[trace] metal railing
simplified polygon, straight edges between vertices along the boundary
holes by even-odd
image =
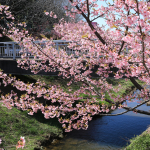
[[[13,58],[15,60],[16,58],[20,58],[21,56],[21,52],[20,54],[21,47],[16,43],[18,42],[0,42],[0,58]],[[72,41],[58,40],[53,40],[53,41],[55,44],[55,48],[59,51],[60,49],[64,49],[68,55],[73,54],[75,54],[75,51],[77,51],[81,54],[79,55],[82,55],[82,52],[77,50],[72,49],[74,48],[71,49],[67,47],[69,42],[70,42]],[[45,47],[46,44],[45,43],[49,41],[34,41],[34,43],[35,43],[41,46],[41,47]],[[32,57],[33,57],[30,52],[26,51],[27,55],[29,54],[31,58]],[[87,50],[83,52],[87,53],[89,51]],[[128,52],[128,50],[126,47],[126,52]],[[74,55],[76,56],[74,57],[80,57],[78,56]],[[100,57],[102,57],[101,55]]]
[[[66,46],[68,46],[68,42],[69,43],[72,41],[58,40],[53,40],[53,41],[55,44],[54,48],[55,47],[59,52],[60,49],[64,49],[64,52],[65,50],[68,55],[73,54],[75,54],[75,50],[73,48],[71,49]],[[41,47],[45,47],[45,43],[49,41],[41,41],[43,42],[39,41],[34,41],[34,43],[35,43],[41,46]]]
[[[0,57],[11,57],[9,58],[13,57],[11,58],[15,59],[15,57],[19,57],[22,55],[18,52],[21,50],[19,45],[15,42],[0,42]]]
[[[14,58],[12,59],[20,58],[21,56],[21,52],[20,54],[21,47],[16,43],[18,42],[0,42],[0,58],[4,57],[5,58]],[[58,51],[63,48],[69,56],[71,54],[75,54],[75,50],[71,49],[70,49],[67,47],[69,42],[71,41],[59,40],[53,40],[54,44],[55,42],[55,47]],[[34,42],[42,47],[44,47],[46,42],[48,41],[36,41]],[[31,53],[27,52],[25,53],[29,54]],[[31,56],[33,57],[32,54]]]

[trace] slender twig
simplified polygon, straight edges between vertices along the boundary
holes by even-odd
[[[103,17],[105,15],[103,14],[100,15],[90,21],[92,22],[100,17]]]
[[[145,101],[140,104],[139,104],[132,108],[130,107],[123,107],[121,108],[128,110],[120,113],[114,114],[98,114],[101,116],[115,116],[124,114],[130,111],[134,111],[138,113],[143,114],[150,115],[150,112],[145,111],[136,109],[138,107],[139,107],[144,104],[150,101],[150,100],[147,100]]]
[[[89,16],[90,18],[90,14],[89,5],[89,0],[87,0],[87,7],[88,15],[88,19],[90,19]]]

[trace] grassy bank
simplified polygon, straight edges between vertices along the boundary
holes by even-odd
[[[148,128],[147,129],[147,130],[142,133],[142,134],[135,137],[131,139],[130,140],[130,144],[125,148],[122,150],[150,150],[150,127]]]
[[[46,120],[41,112],[36,113],[32,116],[30,116],[25,112],[18,110],[15,108],[9,110],[0,104],[0,137],[3,141],[1,146],[0,144],[0,148],[4,147],[9,150],[15,150],[15,145],[21,136],[24,136],[26,141],[26,145],[24,149],[27,150],[33,150],[36,146],[36,148],[40,148],[39,144],[40,145],[44,145],[44,141],[46,144],[46,140],[47,140],[52,143],[53,138],[51,137],[59,137],[59,138],[63,137],[63,131],[61,125],[57,120],[57,118],[51,119]],[[55,85],[60,85],[60,86],[64,91],[68,92],[69,88],[71,88],[73,92],[78,89],[83,84],[79,82],[68,87],[66,83],[70,80],[64,80],[58,77],[41,76],[35,75],[36,76],[31,76],[27,75],[29,76],[17,76],[19,79],[27,83],[27,82],[32,83],[32,82],[36,82],[37,79],[39,79],[46,82],[47,86],[51,84],[52,85],[57,84]],[[114,88],[114,90],[110,91],[116,95],[120,95],[127,94],[132,88],[133,90],[133,85],[130,81],[126,81],[123,79],[118,80],[112,79],[108,79],[107,81],[112,84]],[[10,86],[3,88],[1,89],[6,93],[11,91],[9,90],[13,90],[16,92],[18,91],[14,88]],[[119,92],[115,93],[115,88],[117,88],[119,84],[121,84],[121,88]],[[85,97],[88,95],[82,94],[79,96]],[[110,99],[107,93],[106,98]],[[99,99],[99,103],[101,104],[101,102]]]
[[[46,120],[43,115],[39,112],[36,114],[32,116],[30,116],[26,113],[28,112],[23,112],[14,108],[12,110],[8,110],[8,109],[2,106],[2,104],[0,104],[0,137],[3,141],[2,140],[2,145],[0,145],[0,148],[3,147],[6,149],[11,150],[15,150],[15,145],[20,138],[20,136],[24,136],[26,141],[26,144],[25,149],[28,150],[32,150],[36,147],[37,148],[46,140],[44,139],[49,139],[49,136],[57,135],[61,137],[62,133],[62,129],[60,124],[59,123],[56,118],[54,119],[50,119]]]

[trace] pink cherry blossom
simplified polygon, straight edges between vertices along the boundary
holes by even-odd
[[[46,15],[49,15],[49,12],[45,12]]]
[[[16,149],[21,148],[23,149],[25,145],[25,138],[21,136],[19,141],[18,142],[17,146],[16,144]]]
[[[56,13],[53,17],[53,18],[57,18],[57,17]]]

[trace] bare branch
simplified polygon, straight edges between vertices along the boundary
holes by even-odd
[[[104,16],[104,14],[98,16],[92,20],[90,21],[92,22],[100,17]]]
[[[128,112],[129,110],[116,114],[101,114],[103,113],[97,115],[102,116],[116,116],[124,114]]]
[[[123,107],[121,108],[128,110],[120,113],[114,114],[99,114],[97,115],[104,116],[115,116],[124,114],[130,111],[133,111],[137,113],[143,114],[150,115],[150,112],[145,111],[136,109],[138,107],[139,107],[144,104],[150,101],[150,100],[147,100],[145,101],[140,104],[139,104],[136,106],[132,108],[130,107]]]
[[[132,83],[133,83],[135,87],[141,91],[143,89],[144,89],[141,85],[137,83],[135,79],[132,77],[129,78]]]

